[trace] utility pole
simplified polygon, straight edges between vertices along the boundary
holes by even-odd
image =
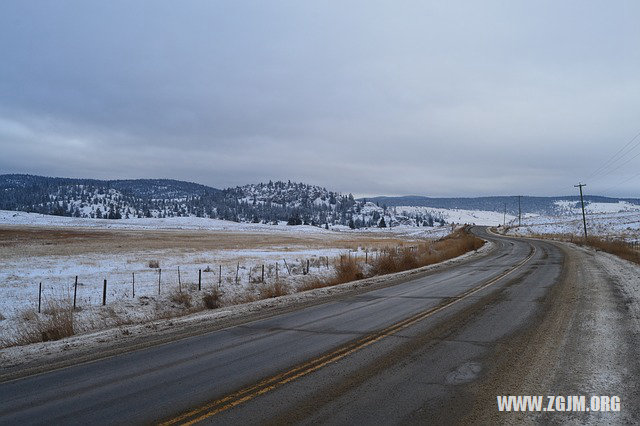
[[[505,201],[504,206],[504,210],[503,223],[503,227],[506,226],[506,213],[507,205]]]
[[[521,225],[521,195],[519,195],[518,198],[518,203],[519,211],[518,216],[519,228]]]
[[[581,201],[582,212],[583,220],[584,231],[585,245],[587,242],[587,233],[586,218],[584,204],[583,196],[583,192],[582,188],[587,185],[585,184],[580,183],[576,185],[573,186],[579,188]]]

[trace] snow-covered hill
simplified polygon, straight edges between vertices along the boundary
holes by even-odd
[[[284,221],[291,225],[309,225],[327,228],[340,225],[354,229],[365,227],[430,226],[446,222],[441,215],[436,217],[425,211],[399,213],[396,209],[388,209],[383,205],[358,201],[350,194],[341,194],[322,187],[289,181],[261,183],[221,190],[192,183],[168,180],[126,180],[108,181],[77,179],[53,178],[24,175],[0,175],[0,209],[69,217],[100,219],[118,219],[192,217],[218,219],[243,223],[275,224]]]

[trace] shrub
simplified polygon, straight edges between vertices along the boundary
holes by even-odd
[[[73,308],[69,302],[59,301],[55,300],[48,303],[45,309],[46,313],[38,315],[34,311],[31,314],[23,313],[24,320],[17,327],[13,339],[3,341],[3,346],[20,345],[57,340],[74,335],[74,329]]]
[[[365,275],[355,258],[351,258],[342,256],[340,262],[334,267],[335,271],[335,274],[333,278],[327,279],[314,278],[306,282],[298,288],[298,291],[304,291],[336,285],[365,278]]]
[[[302,292],[300,291],[305,291],[320,288],[326,287],[332,285],[330,281],[321,279],[316,277],[306,282],[297,288],[297,291]]]
[[[148,263],[148,267],[158,269],[160,266],[159,261],[157,260],[150,260]]]
[[[629,244],[622,240],[607,239],[596,237],[589,237],[586,243],[590,246],[603,251],[617,256],[621,258],[635,263],[640,264],[640,252],[636,250]]]
[[[216,290],[212,290],[212,291],[204,293],[202,299],[204,306],[208,309],[218,309],[221,305],[221,298],[219,292]]]
[[[270,284],[264,284],[258,288],[260,299],[264,299],[277,297],[285,295],[290,293],[290,292],[287,286],[279,282],[277,282]]]
[[[357,280],[364,278],[364,275],[360,266],[355,258],[347,257],[342,256],[339,263],[335,267],[335,271],[336,271],[334,279],[332,281],[333,285],[344,283]]]
[[[170,300],[175,303],[182,305],[186,308],[190,308],[192,305],[192,298],[190,294],[186,292],[176,292],[178,293],[174,293],[170,296]]]

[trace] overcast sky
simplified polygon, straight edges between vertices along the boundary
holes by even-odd
[[[279,179],[301,181],[359,195],[399,195],[462,196],[523,194],[536,195],[578,194],[573,185],[584,179],[587,193],[640,197],[640,155],[639,138],[609,167],[597,170],[640,131],[640,2],[634,1],[298,1],[61,1],[3,1],[0,19],[0,173],[25,173],[70,177],[121,178],[176,178],[221,187]]]

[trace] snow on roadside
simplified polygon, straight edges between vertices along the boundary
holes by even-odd
[[[597,261],[609,276],[618,278],[613,283],[622,293],[629,308],[630,313],[636,324],[636,329],[640,332],[640,265],[635,264],[608,253],[598,252]]]

